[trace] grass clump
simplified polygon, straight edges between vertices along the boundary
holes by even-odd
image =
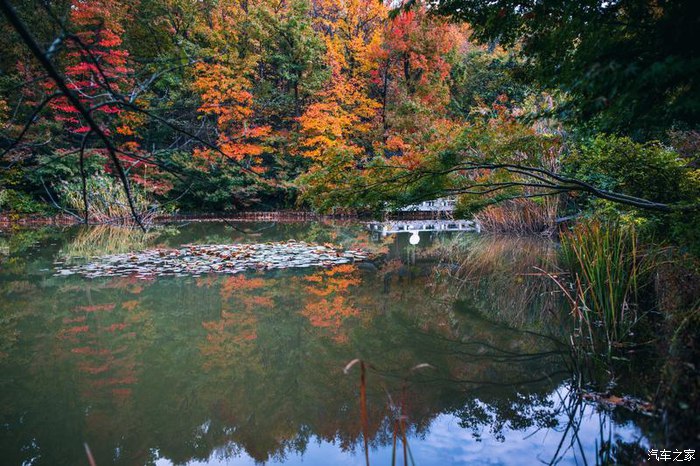
[[[114,178],[104,175],[95,175],[86,179],[87,210],[89,223],[130,225],[134,223],[127,196],[122,185]],[[135,208],[141,220],[145,224],[149,223],[158,215],[162,213],[160,207],[142,190],[132,183],[131,193]],[[82,188],[80,181],[74,182],[63,182],[59,187],[59,191],[69,208],[84,215],[85,207]]]
[[[599,338],[597,334],[602,333],[608,354],[611,354],[613,347],[621,345],[630,335],[632,328],[639,319],[639,299],[640,289],[647,283],[654,263],[651,253],[640,249],[637,233],[633,225],[606,224],[596,221],[588,221],[577,224],[572,230],[561,235],[561,248],[564,261],[571,273],[571,285],[568,297],[574,309],[574,313],[580,320],[583,328],[588,330],[590,341],[594,348]]]
[[[555,230],[558,207],[557,206],[558,200],[549,198],[538,202],[528,199],[515,199],[488,206],[474,214],[473,218],[478,222],[483,230],[492,233],[512,233],[518,235],[544,234],[551,235]]]

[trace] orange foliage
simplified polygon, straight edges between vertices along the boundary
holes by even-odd
[[[106,397],[114,401],[123,401],[131,395],[131,388],[124,386],[136,383],[138,379],[139,364],[137,360],[137,353],[141,346],[142,338],[138,340],[136,330],[143,330],[142,324],[147,318],[147,313],[135,311],[139,305],[139,300],[124,300],[117,307],[117,303],[82,305],[71,310],[85,314],[62,319],[64,324],[69,325],[78,322],[90,322],[90,325],[64,327],[59,334],[59,338],[66,347],[64,353],[75,361],[75,366],[82,375],[79,384],[81,393],[90,399]],[[108,287],[128,288],[133,286],[136,293],[141,291],[140,285],[127,280],[114,280],[118,283],[109,283]],[[134,331],[125,332],[126,328]]]
[[[86,316],[77,316],[79,317],[71,318],[64,318],[63,321],[64,324],[77,323],[86,321]]]
[[[88,332],[89,328],[89,326],[85,325],[86,326],[81,326],[71,327],[65,330],[67,332],[65,333],[74,334]]]
[[[137,378],[132,375],[128,375],[123,377],[112,377],[97,381],[93,384],[98,387],[110,387],[116,385],[129,385],[137,383]]]
[[[274,306],[274,302],[271,297],[261,296],[246,296],[241,299],[246,309],[251,311],[260,308],[270,308]]]
[[[336,296],[331,300],[324,298],[318,301],[307,304],[302,313],[314,327],[329,328],[334,329],[340,327],[347,318],[359,316],[359,311],[351,305],[347,304],[347,298],[343,296]]]
[[[344,264],[340,265],[337,265],[332,268],[323,272],[327,276],[332,276],[344,274],[349,274],[353,273],[357,271],[357,266],[350,264]]]
[[[217,145],[226,156],[240,162],[245,161],[253,163],[260,163],[259,157],[265,152],[264,139],[271,134],[271,127],[264,125],[256,125],[254,121],[253,96],[250,91],[252,86],[248,79],[233,68],[220,63],[199,63],[195,69],[197,75],[193,87],[200,95],[202,103],[199,109],[202,113],[215,115],[219,132]],[[195,156],[210,159],[220,157],[220,154],[207,148],[195,150]]]
[[[402,12],[388,22],[384,30],[384,40],[369,52],[380,65],[373,73],[373,83],[384,86],[385,128],[384,148],[391,153],[400,157],[393,161],[411,169],[418,167],[426,156],[444,149],[446,143],[453,140],[461,124],[447,113],[450,94],[449,82],[450,66],[447,58],[450,53],[463,47],[468,38],[468,30],[429,13],[424,5],[417,5],[410,10]]]
[[[118,399],[122,400],[128,398],[130,398],[133,392],[134,391],[130,388],[113,388],[111,391],[113,396]]]
[[[98,366],[93,366],[86,362],[82,362],[78,364],[78,369],[82,372],[93,375],[103,373],[109,370],[110,366],[108,363]]]
[[[359,157],[362,153],[360,140],[371,132],[376,123],[381,104],[369,95],[370,73],[376,66],[368,52],[374,46],[381,41],[380,27],[388,12],[383,3],[372,0],[322,0],[315,3],[316,25],[323,32],[326,49],[326,64],[330,72],[330,77],[325,88],[318,96],[317,101],[311,104],[299,119],[302,136],[302,155],[321,163],[328,160],[330,150],[346,150]]]
[[[105,330],[108,332],[114,332],[120,330],[124,330],[127,326],[129,324],[123,323],[115,323],[108,326]]]
[[[233,295],[235,293],[239,291],[248,291],[263,287],[266,282],[261,278],[248,278],[242,275],[235,275],[224,278],[220,291],[221,299],[225,301],[230,299]]]
[[[208,23],[199,25],[199,32],[208,37],[211,44],[210,52],[215,58],[197,64],[194,69],[195,78],[192,86],[193,90],[199,94],[201,102],[199,110],[202,114],[215,116],[218,132],[217,146],[227,157],[250,166],[258,165],[258,170],[262,170],[260,156],[267,150],[266,139],[271,133],[271,126],[256,123],[251,81],[258,58],[252,54],[241,54],[234,48],[230,52],[231,44],[237,43],[245,33],[241,29],[248,19],[248,10],[246,6],[237,2],[221,2],[216,4],[209,13]],[[224,157],[220,153],[207,148],[195,149],[194,156],[212,160]]]
[[[203,287],[208,288],[215,284],[218,280],[220,278],[215,275],[207,275],[209,276],[200,277],[195,280],[195,283],[198,288],[202,288]]]
[[[262,294],[265,289],[266,281],[261,278],[249,278],[243,275],[233,275],[223,279],[221,284],[220,293],[222,304],[221,316],[218,320],[202,322],[202,326],[207,332],[206,339],[200,346],[200,351],[204,359],[204,369],[229,367],[240,359],[250,360],[256,357],[254,343],[257,338],[257,331],[258,321],[255,311],[264,307],[274,307],[274,302],[272,298]]]
[[[308,284],[305,288],[305,292],[309,300],[301,312],[309,321],[312,326],[325,329],[336,342],[343,342],[348,339],[343,327],[344,322],[349,318],[356,318],[360,316],[360,312],[352,303],[350,297],[350,287],[359,285],[361,281],[357,273],[357,268],[353,265],[348,264],[336,266],[330,269],[317,272],[302,279]]]
[[[251,312],[230,312],[222,311],[221,320],[201,323],[207,331],[206,342],[200,345],[201,354],[205,357],[204,368],[209,369],[216,367],[227,367],[240,357],[244,357],[252,351],[251,343],[257,338],[257,318]]]
[[[75,354],[93,355],[106,356],[112,353],[106,349],[97,349],[85,346],[86,347],[79,347],[71,349],[71,352]]]
[[[79,306],[73,309],[74,312],[106,312],[111,311],[117,306],[113,303],[108,303],[110,304],[82,306]]]

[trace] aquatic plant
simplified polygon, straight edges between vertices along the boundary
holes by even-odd
[[[80,182],[63,182],[59,187],[59,191],[69,208],[77,212],[90,223],[104,223],[132,225],[134,221],[126,194],[122,186],[115,179],[101,175],[94,175],[86,179],[85,194],[85,200],[83,196],[83,188]],[[154,217],[161,213],[161,208],[148,197],[142,190],[132,185],[132,196],[136,210],[143,224],[151,223]]]
[[[488,206],[474,214],[473,218],[478,222],[484,231],[496,233],[512,233],[518,235],[524,235],[542,233],[549,235],[555,231],[555,227],[558,209],[558,198],[549,197],[538,201],[530,199],[514,199]]]
[[[395,466],[397,459],[397,440],[401,440],[404,460],[403,462],[404,466],[408,466],[410,458],[411,465],[415,466],[415,461],[409,445],[407,433],[407,417],[405,413],[405,401],[407,397],[407,379],[404,379],[401,391],[401,398],[398,403],[395,403],[388,390],[384,387],[387,397],[387,407],[390,414],[390,422],[392,426],[392,457],[391,466]],[[358,358],[351,361],[344,367],[343,371],[346,376],[354,366],[359,364],[360,370],[359,392],[360,412],[360,416],[366,465],[370,466],[369,451],[369,423],[367,399],[367,368],[372,366],[363,360]],[[423,363],[413,367],[409,372],[414,372],[421,369],[430,368],[435,368],[429,364]]]
[[[608,356],[614,346],[619,346],[629,335],[632,328],[639,319],[638,299],[640,289],[646,282],[654,263],[652,252],[641,249],[636,231],[632,225],[604,224],[597,221],[580,222],[571,230],[561,235],[561,248],[563,259],[571,274],[571,283],[568,291],[562,286],[572,306],[573,313],[587,329],[591,343],[595,348],[596,334],[594,327],[599,328],[604,335]]]
[[[221,273],[234,274],[249,270],[262,270],[315,267],[320,266],[327,267],[338,264],[346,264],[367,259],[367,255],[361,251],[342,251],[334,249],[331,245],[315,245],[291,240],[286,242],[253,244],[213,245],[186,245],[178,249],[158,248],[119,254],[113,254],[96,257],[87,264],[70,265],[58,260],[56,276],[65,276],[77,274],[89,278],[116,276],[132,276],[142,279],[150,279],[157,276],[193,274],[197,276],[207,273]]]

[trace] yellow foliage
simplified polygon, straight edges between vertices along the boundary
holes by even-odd
[[[381,26],[387,15],[387,9],[382,3],[371,0],[352,0],[348,2],[336,0],[321,0],[315,4],[317,15],[315,19],[317,28],[323,32],[326,49],[325,62],[331,74],[325,88],[318,96],[318,100],[310,105],[299,119],[302,136],[301,154],[319,163],[328,162],[328,149],[345,149],[358,156],[362,156],[361,140],[376,127],[381,104],[369,96],[371,70],[376,69],[376,63],[369,51],[381,38]]]

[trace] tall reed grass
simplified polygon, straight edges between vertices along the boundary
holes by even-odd
[[[9,256],[10,252],[10,249],[9,242],[7,239],[0,237],[0,259],[4,256]]]
[[[473,215],[484,231],[496,233],[513,233],[518,235],[543,234],[552,234],[556,229],[556,221],[558,209],[558,197],[549,197],[536,202],[530,199],[515,199],[489,206]]]
[[[590,221],[577,224],[572,230],[561,235],[561,249],[563,258],[571,273],[571,285],[566,292],[575,314],[588,332],[591,344],[596,345],[598,329],[603,334],[609,356],[613,347],[620,345],[629,335],[632,328],[641,316],[638,307],[640,288],[646,284],[655,261],[651,252],[641,250],[637,234],[633,226],[625,226],[618,224],[603,224],[597,221]]]
[[[130,210],[128,200],[122,185],[113,178],[103,175],[93,175],[86,180],[88,212],[87,211],[89,223],[130,225],[135,223]],[[150,223],[161,212],[158,207],[143,191],[132,185],[132,197],[136,210],[144,224]],[[80,182],[70,183],[66,182],[59,186],[59,191],[67,205],[72,209],[80,213],[81,218],[84,214],[85,208],[83,200],[82,187]]]

